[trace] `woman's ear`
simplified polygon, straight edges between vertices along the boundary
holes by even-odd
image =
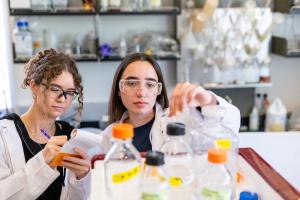
[[[38,86],[34,80],[31,80],[29,84],[29,86],[32,92],[33,99],[36,99],[38,92],[38,88],[39,90]]]

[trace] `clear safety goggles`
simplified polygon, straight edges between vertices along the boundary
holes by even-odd
[[[162,87],[162,83],[154,81],[148,80],[138,80],[132,79],[128,80],[122,79],[119,82],[119,88],[121,92],[125,93],[129,93],[131,94],[136,92],[139,90],[144,90],[146,94],[147,95],[151,96],[158,95],[161,93]]]

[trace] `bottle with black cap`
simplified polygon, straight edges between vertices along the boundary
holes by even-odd
[[[187,144],[184,137],[185,133],[185,125],[181,123],[169,123],[167,126],[167,133],[168,137],[166,141],[160,150],[165,154],[165,163],[166,161],[165,167],[170,187],[169,193],[170,199],[174,200],[179,199],[195,199],[194,194],[193,188],[192,186],[194,181],[193,158],[193,154],[191,148]]]
[[[164,170],[164,155],[162,152],[156,151],[148,151],[146,155],[145,167],[144,170],[141,181],[141,200],[157,199],[158,200],[167,200],[168,190],[168,184],[165,171]]]

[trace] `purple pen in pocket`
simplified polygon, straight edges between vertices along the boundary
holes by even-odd
[[[49,139],[51,138],[51,137],[45,129],[41,128],[40,131],[43,135]]]

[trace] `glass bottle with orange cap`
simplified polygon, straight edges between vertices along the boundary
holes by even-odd
[[[112,127],[113,144],[107,154],[104,161],[105,175],[105,180],[107,192],[109,199],[116,200],[120,200],[130,196],[130,199],[135,200],[139,199],[139,193],[138,195],[140,181],[141,161],[140,155],[132,143],[133,133],[133,126],[129,124],[117,124]]]
[[[233,178],[226,164],[228,159],[226,151],[213,148],[209,148],[207,156],[208,164],[203,172],[198,176],[197,187],[197,193],[198,199],[205,200],[213,200],[217,199],[224,200],[232,200],[234,197],[234,183]]]

